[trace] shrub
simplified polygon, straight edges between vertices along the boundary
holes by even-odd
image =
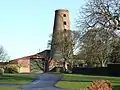
[[[68,71],[67,69],[65,73],[72,73],[72,71],[68,69]]]
[[[5,72],[8,73],[18,73],[18,70],[16,65],[7,65],[5,68]]]
[[[105,80],[99,80],[97,81],[93,81],[90,87],[88,87],[88,90],[112,90],[112,87],[109,81]]]
[[[93,81],[91,85],[87,88],[82,88],[78,90],[112,90],[112,87],[109,81],[105,80],[95,80],[97,81]]]
[[[0,75],[3,75],[4,73],[4,69],[2,68],[0,68]]]

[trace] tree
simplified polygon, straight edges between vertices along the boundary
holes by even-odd
[[[48,56],[49,50],[45,50],[45,51],[40,52],[32,56],[30,56],[30,64],[31,68],[30,68],[32,72],[37,72],[42,71],[43,72],[47,72],[49,68],[48,67],[49,63],[48,65],[49,61],[49,54]]]
[[[44,73],[45,69],[45,61],[44,63],[45,59],[44,61],[41,59],[30,59],[31,71],[34,72],[38,72],[43,71]]]
[[[84,7],[83,5],[83,7],[80,11],[80,13],[78,19],[76,20],[77,26],[81,28],[81,32],[84,32],[84,34],[87,30],[97,28],[102,28],[107,29],[113,33],[115,29],[119,29],[120,27],[120,0],[88,0],[88,1]]]
[[[94,60],[100,63],[103,67],[107,59],[107,63],[108,62],[108,58],[111,52],[111,55],[114,50],[116,52],[115,48],[113,51],[113,49],[114,43],[110,43],[112,42],[116,42],[115,36],[116,37],[117,37],[115,31],[119,30],[120,28],[120,0],[88,0],[88,1],[84,7],[83,5],[83,7],[80,11],[78,19],[76,21],[77,25],[82,33],[82,40],[81,38],[82,49],[79,51],[84,51],[85,57],[87,59],[87,63],[91,64],[96,63],[92,61]],[[94,30],[97,31],[92,33],[94,34],[88,34],[90,30],[90,32]],[[107,37],[105,36],[101,36],[102,34],[103,32],[106,36],[108,34],[111,35]],[[95,35],[99,32],[100,32],[99,35]],[[112,40],[109,39],[112,38]],[[90,59],[90,60],[88,59],[89,57]],[[86,39],[84,38],[87,37]],[[105,60],[104,62],[102,61]],[[109,45],[110,44],[112,45]]]
[[[84,36],[82,41],[81,52],[83,53],[84,59],[88,66],[88,67],[92,67],[97,66],[103,67],[107,66],[108,60],[109,62],[108,57],[109,53],[111,49],[110,47],[110,43],[111,37],[115,37],[112,35],[110,34],[112,33],[108,33],[107,30],[101,29],[92,29],[88,31]]]
[[[2,46],[0,46],[0,62],[6,62],[10,59],[9,58],[7,54]]]
[[[111,47],[111,51],[109,53],[109,58],[111,63],[120,63],[120,37],[116,38],[114,39],[116,40],[111,41],[110,45]]]
[[[73,52],[76,51],[77,47],[78,48],[79,41],[78,43],[79,32],[78,34],[77,31],[72,31],[68,30],[62,31],[62,30],[58,32],[56,32],[56,35],[58,36],[53,37],[52,39],[51,46],[55,49],[56,49],[58,53],[59,51],[60,58],[62,58],[64,68],[65,72],[67,68],[66,66],[68,62],[69,64],[69,66],[72,67],[73,65]]]

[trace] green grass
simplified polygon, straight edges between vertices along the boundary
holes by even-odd
[[[20,90],[20,89],[13,87],[4,86],[0,86],[0,90]]]
[[[49,72],[47,73],[58,75],[62,74],[59,72]]]
[[[84,88],[89,86],[90,85],[92,81],[97,80],[108,80],[112,83],[113,89],[114,90],[120,90],[120,77],[116,77],[102,76],[95,76],[87,75],[73,74],[64,74],[64,76],[62,80],[56,84],[57,87],[64,88],[70,90],[79,90],[80,88]]]
[[[34,80],[36,78],[34,77],[29,75],[19,74],[5,74],[1,76],[0,77],[0,83],[4,83],[13,84],[26,84]]]

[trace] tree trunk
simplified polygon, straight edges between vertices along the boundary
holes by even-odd
[[[102,60],[101,65],[103,67],[105,67],[106,66],[104,62]]]
[[[65,61],[63,63],[63,67],[65,73],[68,69],[67,62]]]

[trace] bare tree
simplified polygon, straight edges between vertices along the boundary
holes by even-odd
[[[10,59],[9,58],[7,54],[2,46],[0,46],[0,62],[6,62]]]
[[[90,29],[99,28],[104,28],[104,29],[106,28],[113,32],[115,29],[119,29],[120,27],[120,0],[88,0],[88,1],[84,7],[83,5],[83,7],[80,11],[79,16],[77,20],[77,26],[81,28],[82,31],[80,32],[85,32]]]
[[[34,72],[43,71],[44,73],[45,67],[45,62],[43,60],[39,59],[31,59],[30,62],[31,67],[31,71]]]
[[[58,36],[54,37],[53,37],[52,41],[54,41],[50,44],[55,48],[57,48],[57,50],[58,50],[60,55],[62,58],[64,64],[64,69],[68,69],[66,68],[65,67],[66,67],[66,63],[70,63],[69,64],[72,68],[73,64],[73,54],[75,50],[76,52],[76,50],[79,46],[78,47],[79,42],[78,41],[79,33],[76,32],[78,31],[74,31],[66,30],[64,31],[62,31],[56,32],[56,35]]]
[[[84,35],[82,43],[83,43],[81,47],[81,52],[83,53],[85,62],[86,62],[89,67],[92,67],[98,65],[96,66],[104,67],[106,66],[109,60],[108,61],[108,56],[111,49],[110,46],[110,40],[112,36],[114,39],[113,35],[110,34],[112,33],[108,33],[107,30],[101,29],[92,29],[90,30]]]
[[[117,40],[113,38],[116,37],[116,33],[115,32],[116,30],[120,30],[120,0],[88,0],[88,1],[85,6],[84,5],[80,11],[78,19],[76,21],[77,25],[82,33],[82,43],[81,41],[82,45],[83,43],[81,51],[84,51],[85,58],[87,59],[87,63],[92,64],[98,62],[96,63],[101,63],[101,66],[104,66],[108,60],[108,56],[111,52],[112,51],[111,47],[112,48],[109,44],[111,44],[111,40],[113,43],[115,40]],[[91,32],[93,33],[89,33],[89,31]],[[112,38],[112,40],[109,39]],[[112,42],[112,46],[113,44]],[[104,34],[106,35],[103,35]],[[93,62],[94,61],[96,62]]]
[[[116,38],[110,42],[111,49],[109,53],[109,58],[111,63],[120,63],[120,37],[119,37],[117,38]]]

